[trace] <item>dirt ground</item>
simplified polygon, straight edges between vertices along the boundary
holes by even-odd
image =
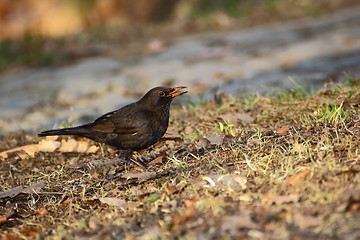
[[[348,86],[329,85],[318,93],[308,94],[302,87],[291,91],[278,92],[266,97],[245,95],[232,98],[219,95],[210,101],[199,105],[190,104],[172,107],[169,131],[161,142],[142,152],[134,154],[134,161],[126,161],[116,158],[117,152],[107,147],[79,138],[75,141],[69,138],[41,140],[33,132],[0,137],[0,152],[19,147],[23,150],[7,154],[0,158],[0,239],[225,239],[360,239],[360,190],[359,186],[360,174],[360,82],[355,80]],[[57,149],[41,148],[39,143],[58,143]],[[93,149],[96,153],[89,153],[77,146],[81,143]],[[30,145],[37,149],[32,157],[24,146]]]

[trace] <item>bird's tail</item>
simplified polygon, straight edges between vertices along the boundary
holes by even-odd
[[[39,137],[49,136],[60,135],[81,135],[83,134],[85,129],[81,127],[74,127],[70,128],[56,129],[44,131],[38,134]]]

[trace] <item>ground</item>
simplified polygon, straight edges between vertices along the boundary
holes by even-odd
[[[360,199],[359,177],[360,141],[360,87],[358,81],[352,80],[348,86],[330,85],[317,93],[309,94],[301,87],[291,91],[276,92],[270,96],[244,95],[230,98],[220,94],[208,102],[198,105],[190,104],[172,107],[169,132],[161,142],[144,151],[133,155],[137,162],[116,160],[117,152],[105,146],[100,146],[96,154],[59,151],[37,152],[33,157],[12,153],[0,160],[0,239],[225,239],[358,239],[360,235],[359,203]],[[30,133],[21,133],[10,136],[0,136],[0,152],[29,144],[37,144],[41,139]]]

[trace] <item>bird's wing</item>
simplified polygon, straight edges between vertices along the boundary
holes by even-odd
[[[105,133],[114,133],[122,135],[125,134],[134,134],[138,132],[140,125],[139,127],[138,121],[133,121],[134,116],[130,116],[128,115],[125,117],[117,111],[113,111],[106,114],[100,117],[94,121],[91,125],[90,129],[94,131]]]

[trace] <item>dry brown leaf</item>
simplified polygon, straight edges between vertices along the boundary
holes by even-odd
[[[226,216],[222,218],[222,222],[221,229],[222,232],[226,232],[228,231],[232,233],[238,232],[241,229],[259,229],[259,225],[253,221],[249,215],[250,214],[244,214],[242,215]]]
[[[146,45],[146,52],[151,54],[158,53],[162,51],[166,48],[166,42],[164,40],[160,39],[151,39]]]
[[[167,184],[166,187],[167,192],[169,192],[171,194],[177,193],[179,190],[177,187],[171,184]]]
[[[192,134],[194,130],[193,127],[189,126],[186,126],[183,132],[185,133],[183,134],[190,135]]]
[[[201,198],[197,196],[195,197],[190,198],[192,199],[188,199],[183,201],[186,207],[189,207],[195,204],[195,203]]]
[[[166,132],[164,136],[163,135],[163,139],[168,139],[166,140],[173,139],[178,139],[183,137],[178,133],[174,132]]]
[[[157,173],[155,172],[143,172],[141,173],[124,173],[123,172],[122,177],[125,178],[131,179],[136,178],[140,180],[146,180],[151,179],[157,176]]]
[[[94,145],[90,146],[87,150],[86,153],[96,153],[99,149],[99,147]]]
[[[13,197],[19,194],[24,188],[21,187],[21,186],[17,186],[19,187],[16,187],[12,189],[7,190],[0,192],[0,198],[11,197]]]
[[[205,148],[211,145],[210,141],[206,138],[200,138],[196,143],[199,148]]]
[[[285,135],[289,134],[289,131],[290,133],[289,127],[285,126],[283,126],[280,128],[276,131],[275,130],[275,134],[281,135]]]
[[[76,140],[71,138],[67,140],[63,139],[61,141],[61,145],[59,149],[60,152],[75,152],[73,151],[77,148],[77,144],[78,144]]]
[[[199,183],[202,187],[207,188],[219,188],[222,190],[230,192],[238,192],[242,190],[246,189],[247,178],[241,175],[235,174],[229,175],[212,174],[204,176],[203,176],[201,181]]]
[[[78,143],[78,144],[75,150],[75,152],[79,152],[83,153],[87,152],[87,151],[89,148],[89,143],[85,141],[81,140],[80,140],[76,142]]]
[[[50,138],[46,138],[42,140],[36,145],[38,145],[38,149],[37,151],[49,152],[53,152],[60,147],[60,143],[59,142],[54,140]]]
[[[225,136],[223,135],[214,135],[212,136],[207,138],[210,142],[211,145],[215,145],[222,144],[223,142],[223,140]]]
[[[151,164],[154,165],[152,164],[162,163],[164,159],[165,161],[166,157],[167,156],[163,155],[161,156],[160,156],[151,161],[149,164]]]
[[[299,226],[300,229],[306,229],[312,227],[319,226],[317,225],[321,224],[322,220],[320,217],[316,217],[307,215],[303,215],[299,213],[297,213],[293,215],[293,220],[296,225]]]
[[[48,213],[49,212],[45,209],[40,209],[33,214],[35,215],[44,215]]]
[[[61,142],[54,140],[58,138],[51,137],[47,137],[42,140],[37,144],[33,144],[27,145],[4,151],[0,153],[0,159],[4,159],[8,158],[10,154],[17,154],[21,159],[25,159],[29,156],[34,157],[36,152],[53,152],[58,149],[60,152],[75,152],[94,153],[100,148],[94,145],[89,147],[89,143],[85,141],[77,141],[71,138],[67,141],[64,139],[61,140]]]
[[[320,104],[324,104],[329,102],[330,101],[326,98],[322,97],[316,97],[315,101]]]
[[[35,226],[26,226],[20,231],[21,233],[22,234],[26,236],[35,236],[39,234],[39,228]]]
[[[226,144],[232,142],[233,142],[235,137],[229,134],[228,134],[226,135],[225,135],[223,139],[223,143]]]
[[[4,224],[4,223],[8,222],[9,219],[14,218],[18,216],[16,212],[14,211],[10,211],[12,212],[9,212],[6,214],[2,216],[0,216],[0,225]]]
[[[76,141],[75,139],[71,138],[66,141],[67,140],[63,139],[61,141],[61,145],[59,149],[60,152],[70,152],[89,153],[95,153],[99,148],[100,147],[93,145],[91,146],[90,147],[88,142],[82,140]]]
[[[38,145],[36,144],[30,144],[32,145],[27,145],[11,149],[0,153],[0,157],[1,159],[5,159],[9,157],[10,154],[14,154],[16,153],[21,159],[25,159],[26,157],[31,156],[33,157],[38,150]]]
[[[15,188],[0,192],[0,198],[10,197],[14,197],[20,193],[32,193],[40,191],[45,185],[45,183],[44,182],[40,182],[38,183],[28,187],[24,188],[20,186],[16,187]]]
[[[294,143],[293,145],[292,152],[297,153],[307,153],[305,152],[309,149],[307,147],[302,144],[298,143]]]
[[[128,202],[122,199],[118,198],[109,197],[105,197],[103,198],[99,198],[99,201],[103,203],[107,204],[111,206],[115,206],[120,209],[124,210],[127,207],[135,203],[133,202]]]
[[[310,170],[306,170],[301,172],[300,172],[293,176],[292,176],[285,180],[285,182],[291,184],[291,185],[297,182],[302,181],[312,172]]]
[[[238,122],[242,121],[247,123],[251,123],[255,120],[249,114],[245,114],[239,113],[233,114],[229,113],[231,114],[221,114],[219,117],[225,121],[225,122],[228,121],[232,124],[238,124]]]
[[[230,135],[214,135],[212,136],[207,138],[208,142],[206,141],[205,140],[205,144],[216,145],[229,143],[233,141],[234,140],[234,136]],[[200,142],[200,139],[199,140]]]
[[[189,209],[186,209],[184,214],[183,215],[179,215],[174,218],[174,221],[175,225],[186,222],[192,218],[193,217],[197,215],[199,213],[196,210],[188,208]]]
[[[354,212],[354,213],[359,211],[360,205],[359,206],[360,198],[360,189],[350,188],[345,188],[342,192],[341,190],[340,198],[342,202],[342,204],[337,207],[337,211],[343,212],[347,211]]]
[[[26,188],[21,192],[25,193],[32,193],[40,191],[44,186],[45,188],[45,182],[41,182],[37,183]]]
[[[263,201],[270,204],[280,205],[285,203],[289,203],[293,202],[294,203],[299,201],[300,200],[300,196],[298,194],[282,195],[278,195],[268,194],[264,196]]]

